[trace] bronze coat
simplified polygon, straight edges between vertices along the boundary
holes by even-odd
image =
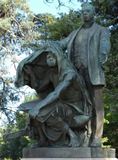
[[[102,62],[99,61],[101,60],[105,57],[106,61],[107,59],[107,57],[110,50],[110,35],[108,29],[99,25],[95,23],[94,23],[91,28],[91,30],[89,34],[87,46],[86,52],[87,50],[87,54],[88,60],[87,58],[88,64],[88,69],[90,80],[93,86],[94,85],[105,85],[105,79],[103,67],[104,61]],[[80,28],[74,31],[66,38],[60,41],[61,46],[65,49],[66,47],[68,55],[67,53],[67,55],[70,60],[71,58],[71,54],[75,53],[74,52],[73,47],[74,41],[76,37],[80,30],[81,30],[82,26]]]

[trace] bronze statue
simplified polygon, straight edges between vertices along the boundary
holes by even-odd
[[[82,8],[82,14],[83,22],[82,26],[78,29],[74,31],[66,38],[60,41],[53,42],[51,41],[44,44],[38,51],[22,61],[21,62],[18,67],[17,74],[17,78],[15,83],[17,87],[27,85],[36,90],[36,91],[40,99],[27,103],[21,104],[19,108],[23,111],[28,112],[29,116],[29,123],[23,131],[19,133],[20,136],[26,134],[26,132],[33,138],[37,140],[37,146],[61,146],[76,147],[80,146],[101,147],[101,139],[103,131],[104,110],[102,100],[102,91],[105,84],[104,69],[104,64],[107,60],[108,55],[110,48],[110,35],[108,29],[97,24],[94,20],[95,9],[91,4],[87,3],[83,3]],[[18,136],[18,133],[15,135]]]
[[[25,85],[27,85],[36,90],[40,98],[34,101],[22,104],[19,107],[19,109],[25,112],[28,112],[29,116],[29,122],[28,127],[29,129],[29,133],[31,137],[37,140],[37,146],[64,146],[73,147],[84,146],[88,146],[88,122],[91,117],[91,102],[83,80],[81,76],[77,72],[75,68],[71,62],[67,59],[58,43],[54,42],[48,42],[34,54],[27,58],[22,61],[21,62],[18,67],[16,86],[19,87]]]
[[[99,25],[94,21],[95,9],[90,3],[83,3],[82,8],[82,16],[83,22],[82,26],[78,29],[74,31],[66,38],[60,41],[59,42],[61,46],[63,49],[67,49],[67,53],[68,59],[72,61],[73,65],[74,64],[78,71],[78,72],[80,76],[80,73],[84,80],[91,99],[92,105],[93,115],[92,113],[91,127],[89,127],[90,133],[90,146],[96,147],[100,147],[101,145],[101,139],[103,132],[103,128],[104,112],[102,98],[103,97],[102,92],[103,88],[105,84],[104,69],[104,64],[107,60],[108,54],[110,50],[110,35],[108,29]]]

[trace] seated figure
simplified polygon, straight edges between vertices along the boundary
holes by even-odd
[[[88,123],[91,117],[91,103],[86,89],[82,77],[78,73],[73,65],[66,57],[59,45],[54,42],[48,42],[43,46],[34,54],[33,54],[27,58],[20,62],[17,72],[17,78],[15,84],[18,88],[22,86],[27,85],[36,90],[36,91],[40,99],[30,102],[24,103],[20,105],[19,109],[29,114],[29,123],[27,127],[29,132],[29,135],[33,138],[37,140],[37,145],[42,147],[47,146],[65,146],[69,147],[88,146],[87,139]]]

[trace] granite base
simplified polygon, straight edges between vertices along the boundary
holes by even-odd
[[[80,147],[76,148],[34,148],[36,149],[32,148],[24,148],[23,151],[23,158],[115,158],[115,149],[109,148],[91,148],[87,147],[83,148],[84,147]]]

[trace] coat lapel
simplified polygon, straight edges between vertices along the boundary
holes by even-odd
[[[73,49],[73,44],[74,40],[76,37],[78,33],[82,27],[81,25],[77,30],[76,29],[70,38],[70,40],[68,46],[68,58],[70,59],[71,58],[71,54]]]
[[[90,27],[89,37],[88,41],[89,41],[96,31],[97,29],[98,28],[96,23],[95,22],[91,28]]]
[[[71,59],[71,55],[73,52],[73,44],[74,40],[76,37],[78,33],[81,29],[83,25],[82,25],[76,30],[75,30],[70,38],[70,40],[68,46],[68,58]],[[95,31],[96,31],[96,27],[97,25],[95,22],[91,28],[89,35],[88,41],[89,43],[92,36],[93,36]]]

